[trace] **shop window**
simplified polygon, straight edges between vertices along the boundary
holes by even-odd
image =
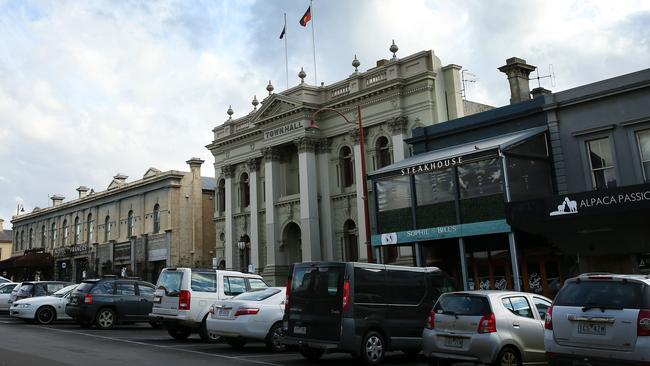
[[[110,216],[106,216],[104,223],[104,242],[108,242],[110,240],[111,236],[111,229]]]
[[[63,223],[63,230],[62,241],[61,243],[64,247],[68,242],[69,228],[67,222],[67,220],[64,220]]]
[[[223,215],[225,210],[225,180],[221,179],[218,184],[217,193],[217,211],[219,216]]]
[[[382,135],[377,141],[375,146],[377,155],[377,169],[387,166],[391,164],[391,154],[388,139]]]
[[[134,225],[134,214],[132,210],[131,209],[128,213],[127,220],[127,237],[130,238],[133,236],[134,232],[133,233]]]
[[[240,178],[240,185],[239,183],[240,191],[240,208],[242,209],[246,208],[250,206],[250,186],[249,177],[247,173],[243,173]]]
[[[160,229],[160,207],[158,204],[154,205],[153,216],[153,232],[155,233],[159,233]]]
[[[502,192],[503,182],[501,166],[497,157],[477,161],[468,163],[458,166],[458,181],[460,198],[461,218],[463,223],[467,223],[500,219],[505,216],[505,199]]]
[[[351,187],[354,183],[354,172],[352,156],[352,152],[350,148],[344,145],[339,152],[339,156],[341,171],[341,182],[343,187]]]
[[[376,182],[378,211],[377,215],[378,227],[381,233],[402,231],[413,227],[411,208],[410,176],[397,176],[386,179],[380,180]]]
[[[87,243],[91,243],[93,239],[94,228],[93,217],[92,219],[92,214],[89,214],[87,218],[87,233],[86,241]]]
[[[616,177],[614,163],[609,138],[603,138],[592,140],[586,142],[591,174],[593,189],[603,189],[616,187]]]
[[[57,227],[55,222],[51,224],[51,234],[50,232],[51,237],[50,242],[51,240],[51,246],[54,247],[56,246],[57,234]]]
[[[448,169],[422,174],[418,174],[414,176],[415,181],[416,197],[417,204],[416,209],[416,216],[417,228],[424,228],[444,226],[456,224],[456,217],[455,196],[456,192],[452,169]]]
[[[639,148],[640,156],[643,172],[645,182],[650,182],[650,129],[646,129],[648,130],[638,131],[636,135]]]

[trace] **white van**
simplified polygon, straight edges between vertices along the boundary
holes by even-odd
[[[218,300],[228,299],[234,296],[250,290],[268,287],[261,276],[233,271],[209,269],[185,268],[164,268],[161,273],[157,282],[152,312],[149,316],[150,320],[164,325],[172,337],[179,340],[185,339],[194,331],[198,330],[201,339],[206,342],[216,339],[208,333],[206,326],[206,319],[211,305]]]

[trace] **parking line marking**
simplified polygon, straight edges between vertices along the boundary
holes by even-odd
[[[93,334],[83,333],[83,335],[97,338],[110,340],[114,341],[147,346],[178,351],[209,356],[250,363],[274,366],[281,366],[283,365],[267,362],[254,360],[250,360],[238,357],[228,356],[210,353],[203,352],[184,349],[141,342],[128,340],[120,339],[104,336],[97,335]],[[78,332],[67,330],[45,327],[39,327],[47,330],[62,332],[66,333],[81,334]]]

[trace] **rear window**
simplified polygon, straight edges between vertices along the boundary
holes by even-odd
[[[176,293],[176,294],[180,293],[181,288],[181,284],[183,273],[178,271],[163,271],[160,276],[157,283],[156,288],[160,288],[164,289],[166,294],[168,295],[171,293]]]
[[[450,294],[441,296],[433,309],[437,313],[452,315],[479,316],[487,315],[491,313],[491,309],[487,297],[463,294]]]
[[[235,297],[232,299],[243,300],[258,301],[262,301],[268,299],[268,298],[281,292],[281,289],[268,288],[270,289],[259,290],[243,293]]]
[[[192,291],[203,292],[216,292],[216,273],[210,273],[192,272],[191,277],[191,287]]]
[[[98,283],[92,288],[91,293],[97,295],[112,295],[114,292],[114,282],[110,281],[104,281],[106,282],[102,282]]]
[[[320,266],[318,267],[299,267],[295,269],[293,274],[291,295],[292,299],[302,298],[303,299],[323,299],[327,297],[338,296],[341,294],[343,268],[339,267],[334,267]]]
[[[19,296],[22,296],[31,294],[33,292],[34,286],[33,284],[24,284],[19,288],[18,293]]]
[[[612,281],[597,281],[589,280],[587,281],[575,281],[567,282],[562,288],[555,299],[554,306],[566,306],[579,307],[592,306],[610,308],[639,309],[648,307],[650,302],[647,295],[644,297],[644,285],[634,282]]]
[[[87,293],[95,284],[95,282],[83,282],[77,286],[74,291],[76,292],[83,293]]]
[[[47,294],[52,294],[62,289],[67,285],[63,283],[50,283],[43,285],[47,287]]]

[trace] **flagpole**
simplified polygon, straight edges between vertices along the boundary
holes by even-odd
[[[316,59],[315,42],[315,25],[314,27],[315,22],[314,11],[313,12],[312,0],[310,0],[311,23],[312,25],[312,38],[313,52],[314,72],[315,86],[318,86],[317,79]]]
[[[288,48],[287,43],[288,45],[287,36],[287,28],[286,11],[284,14],[284,28],[285,34],[284,32],[285,48],[285,58],[286,78],[286,88],[288,91],[289,87],[288,64]]]

